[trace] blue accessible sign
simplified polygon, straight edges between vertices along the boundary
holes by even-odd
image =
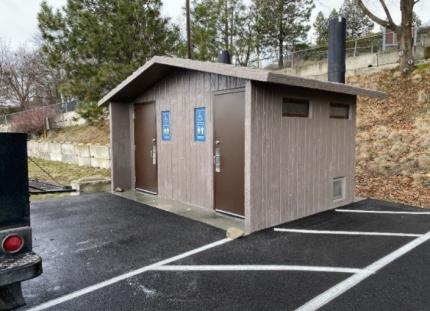
[[[195,108],[194,113],[194,131],[195,141],[200,141],[204,142],[206,139],[206,122],[205,107],[198,107],[200,108]]]
[[[161,112],[162,122],[162,140],[165,141],[170,141],[171,139],[171,120],[170,111],[163,111]]]

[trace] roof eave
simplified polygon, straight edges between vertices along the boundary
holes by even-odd
[[[293,76],[255,69],[243,67],[238,67],[224,64],[196,61],[185,59],[157,56],[154,57],[134,72],[102,98],[98,103],[99,106],[104,106],[109,102],[120,92],[152,66],[156,64],[191,70],[195,70],[205,72],[235,77],[248,80],[281,84],[327,91],[336,93],[340,93],[358,96],[364,96],[378,98],[385,98],[386,94],[382,92],[365,89],[352,86],[340,83],[330,82],[323,81]]]

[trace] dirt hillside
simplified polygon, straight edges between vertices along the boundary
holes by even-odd
[[[401,77],[399,70],[388,70],[370,75],[348,77],[349,84],[380,90],[388,93],[388,98],[381,100],[359,98],[358,105],[357,141],[356,150],[357,161],[356,168],[356,195],[364,197],[372,197],[424,207],[430,207],[430,64],[420,66],[407,78]]]
[[[108,122],[97,125],[90,125],[76,126],[64,128],[59,129],[51,130],[45,140],[53,142],[60,142],[81,143],[88,144],[86,143],[99,144],[103,144],[101,145],[109,144],[109,126]],[[38,138],[42,140],[45,138]]]

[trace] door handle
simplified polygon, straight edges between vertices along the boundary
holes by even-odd
[[[157,149],[156,145],[153,145],[152,149],[150,151],[150,155],[152,159],[152,164],[155,165],[157,164]]]
[[[221,149],[219,145],[218,144],[215,148],[215,154],[213,158],[214,158],[214,162],[215,172],[220,173],[221,171]]]

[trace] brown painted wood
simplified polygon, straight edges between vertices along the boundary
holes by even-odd
[[[115,143],[111,143],[111,151],[112,161],[111,165],[112,183],[112,190],[118,187],[124,189],[130,189],[134,187],[130,175],[133,165],[130,161],[132,152],[134,152],[132,134],[133,134],[130,130],[130,105],[126,103],[117,103],[115,102],[110,104],[110,141]]]
[[[244,216],[244,130],[245,108],[245,93],[243,88],[239,90],[230,91],[214,94],[214,108],[214,186],[215,210],[226,212],[233,214]]]
[[[134,106],[134,118],[135,157],[136,180],[135,187],[140,190],[156,193],[158,192],[157,165],[157,135],[155,107],[155,102],[148,102],[150,103],[136,104]]]
[[[366,96],[380,98],[385,98],[385,93],[351,86],[346,84],[332,82],[328,82],[288,75],[283,73],[237,66],[217,63],[161,56],[154,56],[152,59],[142,66],[100,100],[98,104],[103,105],[111,101],[126,101],[135,97],[141,92],[163,78],[169,75],[177,69],[185,69],[192,70],[225,76],[255,81],[300,87],[344,94]]]
[[[161,141],[161,126],[157,126],[158,136],[158,195],[163,198],[182,202],[207,209],[214,209],[213,152],[213,93],[217,91],[245,87],[245,81],[240,79],[187,70],[179,70],[158,82],[136,99],[134,103],[156,101],[157,124],[160,124],[161,111],[170,110],[171,114],[172,139],[168,141]],[[206,142],[194,142],[194,111],[195,107],[206,107],[207,136]],[[132,162],[134,164],[134,152]]]
[[[248,180],[247,199],[247,231],[252,232],[290,221],[352,202],[354,197],[354,155],[356,100],[354,96],[332,94],[292,87],[268,86],[264,84],[252,82],[248,88],[251,92],[247,103],[250,107],[245,124],[247,124],[250,138],[248,149],[251,150],[249,170],[244,174]],[[282,116],[282,97],[293,97],[310,100],[310,118],[286,117]],[[334,101],[350,105],[352,116],[348,119],[330,119],[330,103]],[[342,176],[346,177],[346,198],[340,201],[333,201],[333,178]]]

